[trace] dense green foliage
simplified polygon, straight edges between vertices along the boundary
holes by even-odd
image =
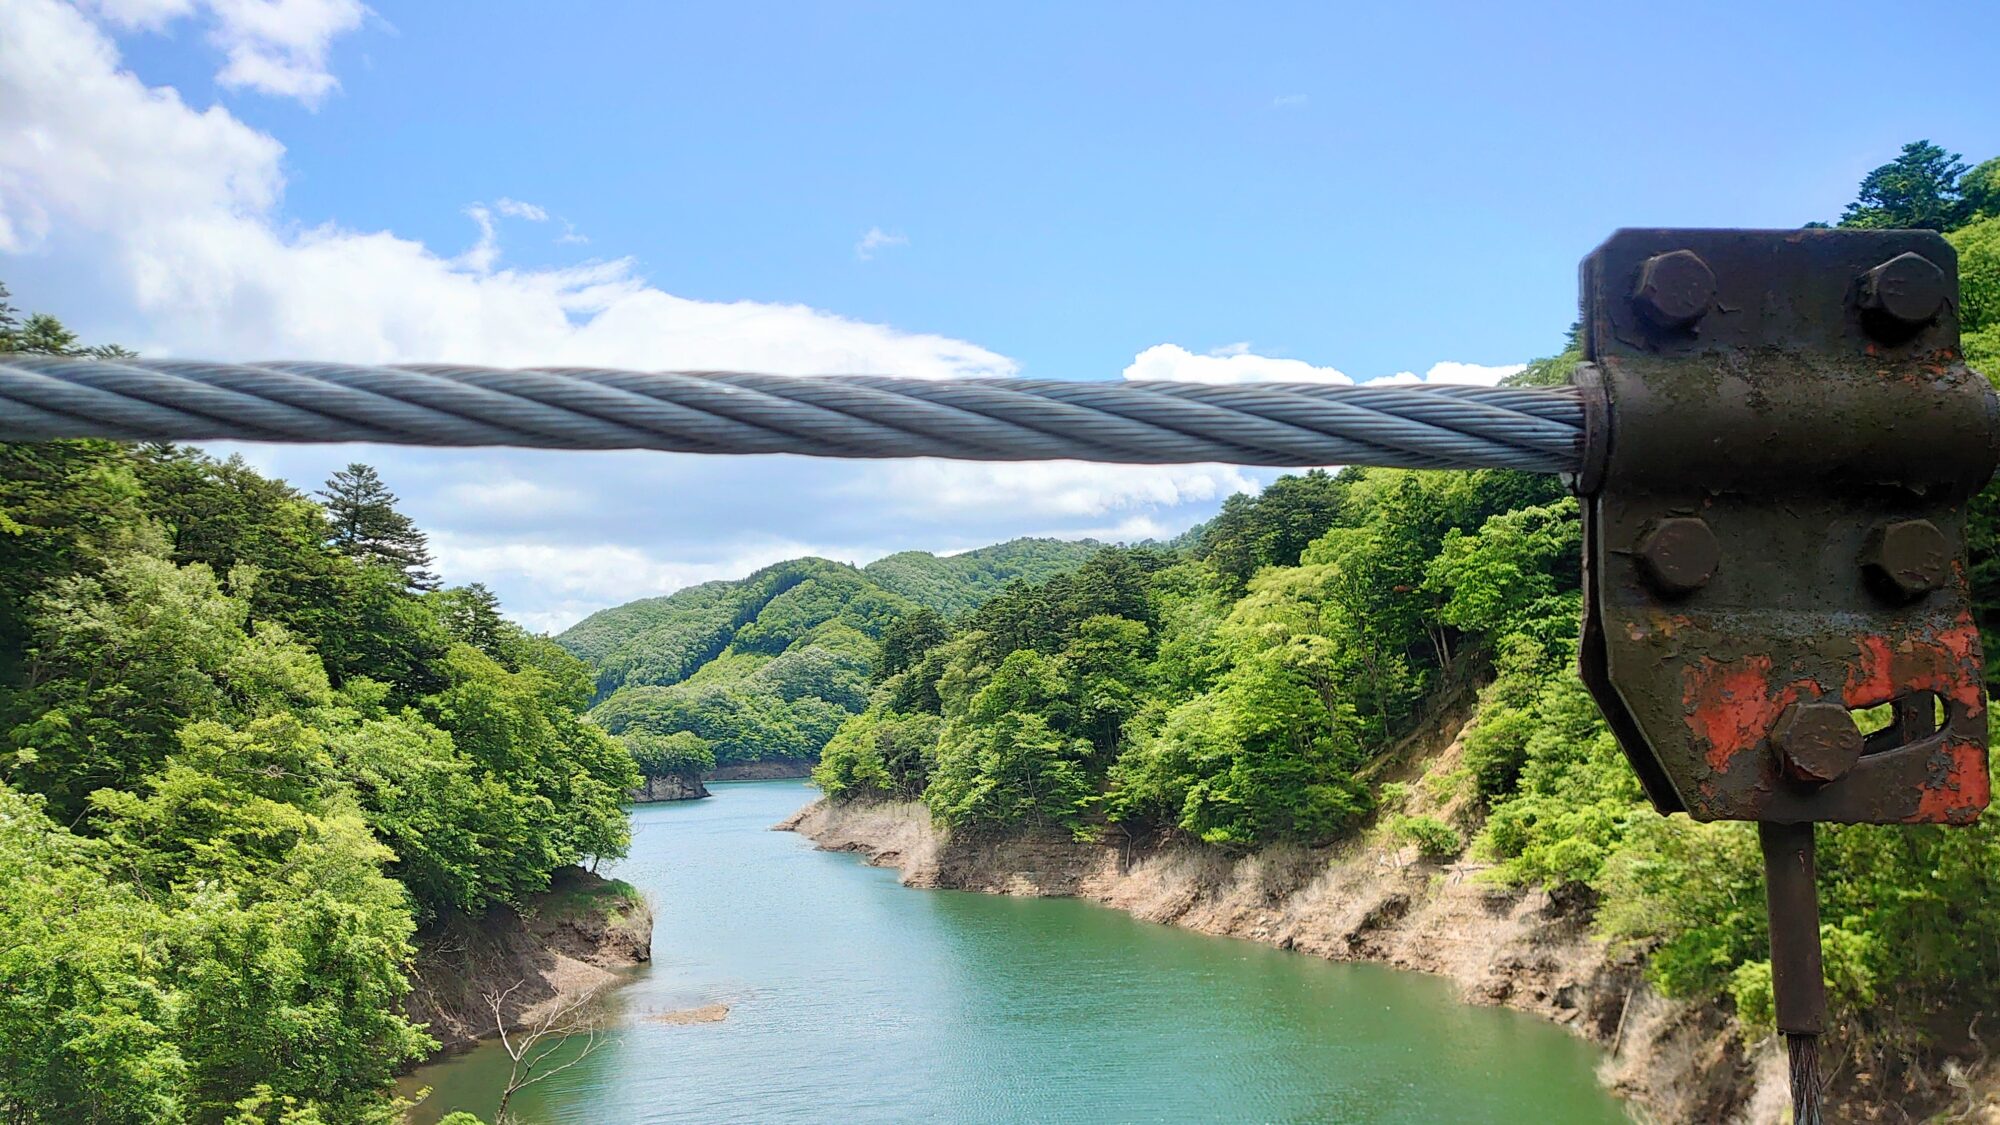
[[[597,613],[557,639],[571,651],[598,664],[600,703],[593,714],[606,729],[628,737],[637,752],[656,738],[687,734],[702,741],[720,764],[767,760],[813,761],[845,721],[865,706],[883,641],[890,661],[899,659],[899,637],[943,628],[943,616],[975,608],[1011,580],[1043,580],[1077,566],[1097,545],[1025,539],[946,557],[906,551],[860,569],[811,557],[777,564],[739,581],[713,582]]]
[[[1650,977],[1672,996],[1714,996],[1734,1005],[1752,1034],[1769,1025],[1769,981],[1760,861],[1753,828],[1656,817],[1574,672],[1579,611],[1577,507],[1550,481],[1501,473],[1437,474],[1353,470],[1282,479],[1258,497],[1238,497],[1176,552],[1107,550],[1078,571],[1038,586],[1016,586],[943,633],[895,637],[868,708],[829,743],[815,781],[836,800],[875,794],[923,797],[939,822],[965,830],[1038,829],[1180,836],[1234,849],[1336,840],[1385,807],[1386,837],[1440,860],[1469,847],[1505,882],[1588,889],[1602,934],[1647,951]],[[1959,1022],[2000,1000],[2000,946],[1966,937],[2000,927],[2000,818],[1969,828],[1832,827],[1820,829],[1825,951],[1834,1001],[1852,1040],[1908,1035],[1947,1016]],[[1870,176],[1846,222],[1859,226],[1922,225],[1944,230],[1960,255],[1962,324],[1971,362],[2000,376],[2000,162],[1967,172],[1955,157],[1921,143]],[[1461,769],[1425,781],[1468,798],[1460,823],[1402,813],[1408,787],[1374,785],[1372,763],[1444,696],[1473,680],[1484,681]],[[1975,598],[1989,653],[2000,650],[2000,487],[1974,502],[1971,538]],[[1561,383],[1582,358],[1574,330],[1563,353],[1528,366],[1517,383]]]
[[[1906,144],[1896,160],[1872,170],[1862,181],[1855,201],[1845,209],[1840,226],[1875,229],[1950,229],[1968,218],[1968,202],[1961,182],[1969,170],[1959,157],[1926,140]]]
[[[1425,474],[1383,469],[1285,478],[1256,498],[1237,498],[1183,552],[1108,547],[1078,569],[1038,585],[1018,584],[965,618],[948,635],[933,622],[885,637],[871,706],[828,745],[817,778],[830,793],[921,793],[941,821],[957,826],[1000,827],[1031,823],[1083,832],[1180,833],[1226,847],[1331,840],[1359,824],[1375,804],[1361,773],[1371,751],[1415,724],[1425,695],[1462,682],[1480,660],[1465,651],[1515,613],[1575,608],[1573,509],[1553,481],[1507,473]]]
[[[978,607],[1012,582],[1038,583],[1078,567],[1098,546],[1095,542],[1024,538],[946,556],[913,551],[887,556],[863,567],[863,573],[874,583],[944,617],[953,618]]]
[[[390,1078],[433,1043],[402,1015],[412,938],[419,925],[445,912],[473,913],[544,889],[557,868],[623,852],[628,832],[619,799],[638,778],[626,750],[582,717],[593,683],[582,661],[500,619],[490,594],[478,588],[425,592],[420,557],[396,552],[423,540],[380,490],[359,535],[307,498],[243,465],[175,447],[69,442],[0,447],[0,885],[0,1118],[54,1122],[391,1121]],[[44,325],[34,339],[74,341]]]

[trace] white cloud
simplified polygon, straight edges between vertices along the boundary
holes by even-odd
[[[231,89],[246,88],[315,106],[339,86],[326,64],[332,40],[359,27],[370,12],[359,0],[200,0],[208,18],[208,41],[224,54],[224,64],[216,75],[218,83]],[[176,20],[192,16],[197,12],[196,0],[88,0],[87,6],[117,26],[133,30],[160,31]]]
[[[521,520],[544,519],[585,502],[586,498],[575,490],[517,477],[494,478],[483,476],[476,479],[456,481],[443,486],[439,491],[445,504],[467,509],[487,509],[504,511]]]
[[[1176,344],[1158,344],[1141,351],[1123,373],[1127,380],[1170,380],[1219,384],[1231,384],[1270,381],[1351,384],[1356,381],[1336,368],[1315,366],[1301,360],[1267,357],[1253,353],[1248,343],[1239,341],[1198,356]],[[1483,365],[1451,361],[1433,364],[1422,377],[1408,371],[1366,381],[1371,384],[1423,383],[1491,385],[1524,369],[1524,365]]]
[[[90,0],[88,6],[116,25],[133,30],[157,31],[173,20],[191,14],[194,9],[193,0]]]
[[[1525,369],[1525,364],[1499,365],[1485,365],[1448,361],[1444,361],[1432,365],[1422,377],[1407,371],[1369,381],[1370,385],[1391,384],[1413,384],[1417,383],[1496,386],[1501,380]]]
[[[1426,382],[1455,384],[1496,385],[1503,379],[1525,370],[1526,364],[1484,365],[1447,361],[1442,361],[1429,368],[1424,377]]]
[[[530,630],[557,632],[599,609],[637,599],[662,595],[702,582],[743,577],[757,569],[789,558],[822,553],[809,545],[785,540],[772,540],[750,548],[696,561],[668,561],[621,543],[548,543],[483,541],[445,533],[430,537],[437,568],[455,583],[482,582],[499,591],[530,585],[542,594],[533,609],[511,609],[512,615]]]
[[[888,233],[877,227],[871,227],[855,245],[854,250],[857,260],[870,261],[883,249],[908,245],[908,238],[900,233]]]
[[[1076,461],[1022,462],[970,462],[916,459],[884,463],[880,473],[852,490],[859,501],[861,489],[888,486],[886,496],[869,495],[864,498],[895,518],[922,521],[1005,513],[1012,518],[1066,527],[1070,535],[1108,534],[1098,521],[1108,516],[1217,503],[1233,491],[1257,491],[1262,483],[1247,470],[1233,466],[1204,464],[1160,466],[1091,463]]]
[[[226,62],[216,79],[227,88],[250,88],[270,95],[294,98],[312,107],[339,85],[327,68],[327,54],[333,38],[359,27],[368,10],[356,0],[207,0],[214,20],[209,39],[225,53]]]
[[[494,203],[494,209],[501,215],[536,222],[546,222],[549,218],[548,211],[537,205],[502,197]]]
[[[170,89],[148,89],[120,65],[114,45],[78,10],[49,0],[0,0],[0,157],[0,250],[86,260],[102,272],[107,298],[123,300],[118,320],[143,324],[149,336],[128,341],[152,354],[204,354],[217,358],[300,355],[370,362],[428,359],[454,362],[612,364],[657,368],[749,368],[785,373],[860,371],[927,377],[1012,375],[1013,361],[964,341],[863,323],[798,305],[689,301],[647,286],[628,259],[541,270],[497,270],[498,241],[485,235],[494,215],[484,206],[468,209],[483,236],[468,254],[453,259],[387,231],[355,231],[330,224],[298,231],[276,214],[283,188],[281,144],[217,107],[197,112]]]
[[[1343,372],[1330,367],[1318,367],[1300,360],[1260,356],[1233,345],[1208,355],[1196,355],[1176,344],[1158,344],[1141,351],[1123,373],[1126,380],[1170,380],[1224,384],[1269,381],[1351,384],[1353,380]]]
[[[472,219],[480,232],[474,245],[456,260],[457,264],[476,273],[488,273],[497,261],[500,252],[495,221],[492,210],[482,204],[471,204],[465,210],[465,214]]]
[[[1291,93],[1275,96],[1270,103],[1273,109],[1296,109],[1303,108],[1311,102],[1308,95],[1301,93]]]

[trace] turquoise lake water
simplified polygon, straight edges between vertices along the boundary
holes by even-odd
[[[1419,974],[1340,963],[1136,921],[1123,913],[1083,902],[913,890],[849,855],[817,852],[801,837],[768,829],[816,795],[799,781],[716,784],[713,799],[636,807],[632,856],[605,870],[640,887],[655,904],[654,960],[605,1004],[614,1041],[515,1098],[515,1119],[530,1123],[731,1122],[1625,1122],[1629,1117],[1592,1077],[1600,1052],[1558,1028],[1520,1013],[1459,1003],[1453,985]],[[424,1125],[459,1107],[489,1119],[510,1063],[490,1044],[421,1070],[414,1079],[436,1091],[412,1119]],[[722,1022],[670,1026],[657,1016],[719,1002],[731,1008]]]

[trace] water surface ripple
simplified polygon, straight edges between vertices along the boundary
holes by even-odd
[[[768,829],[814,795],[799,781],[716,784],[713,799],[636,807],[632,856],[607,871],[642,888],[657,906],[653,964],[608,1002],[617,1041],[515,1099],[519,1120],[530,1123],[889,1121],[1018,1122],[1626,1122],[1626,1114],[1593,1080],[1598,1051],[1561,1030],[1518,1012],[1464,1005],[1442,980],[1366,965],[1349,965],[1149,924],[1091,903],[910,890],[851,856],[817,852],[801,837]],[[424,1125],[459,1107],[490,1118],[508,1060],[491,1044],[419,1071],[414,1080],[436,1090],[412,1120]],[[731,1007],[721,1023],[664,1024],[657,1015],[720,1002]]]

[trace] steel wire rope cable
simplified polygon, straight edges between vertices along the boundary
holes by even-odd
[[[1538,472],[1573,472],[1579,464],[1585,410],[1568,388],[1270,383],[1220,385],[1158,381],[1086,382],[1015,379],[928,380],[882,376],[787,376],[745,373],[653,372],[581,367],[523,368],[294,362],[250,364],[13,354],[0,356],[0,441],[87,437],[167,441],[219,439],[592,449],[645,449],[728,454],[789,453],[846,458],[933,457],[975,460],[1071,459],[1152,464],[1215,462],[1278,467],[1353,464],[1416,468],[1507,468]]]

